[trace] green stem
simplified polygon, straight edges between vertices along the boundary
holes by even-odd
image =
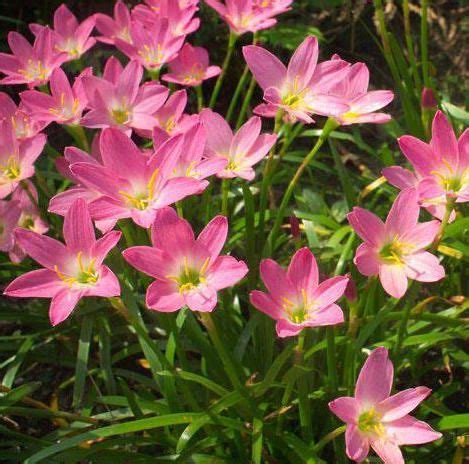
[[[399,359],[401,349],[407,335],[407,326],[412,308],[413,308],[413,302],[420,287],[414,280],[410,285],[410,287],[406,297],[406,304],[402,318],[399,326],[398,331],[396,342],[393,352],[393,356],[395,360]]]
[[[283,220],[286,209],[296,186],[304,171],[309,164],[327,139],[330,133],[339,126],[339,123],[332,118],[329,118],[326,123],[315,145],[300,165],[297,170],[294,176],[291,180],[283,197],[279,208],[278,209],[274,225],[269,235],[266,247],[264,247],[264,252],[269,251],[273,251],[275,247],[275,243]]]
[[[238,36],[231,31],[230,32],[227,50],[224,61],[222,66],[222,70],[220,74],[217,79],[215,86],[210,99],[209,108],[213,108],[214,107],[223,82],[225,76],[230,63],[231,59],[235,46]]]
[[[149,76],[152,81],[158,81],[159,79],[160,72],[160,68],[156,69],[149,69],[148,72]]]
[[[223,179],[222,182],[222,195],[221,214],[224,216],[228,216],[229,208],[229,199],[230,183],[230,179]]]
[[[84,151],[89,152],[90,148],[89,144],[84,128],[79,125],[76,124],[72,125],[68,125],[64,126],[66,130],[73,138],[77,144],[79,148],[83,149]]]
[[[431,246],[431,250],[436,250],[440,242],[444,235],[445,230],[449,222],[449,220],[453,211],[455,203],[455,199],[447,197],[447,201],[446,206],[445,213],[442,219],[439,231],[434,241]]]
[[[180,218],[184,218],[184,212],[183,205],[181,201],[177,201],[179,202],[176,202],[176,207],[178,215]]]
[[[243,101],[240,112],[237,119],[236,124],[236,129],[240,128],[244,121],[245,116],[253,95],[255,87],[256,82],[254,76],[251,76],[251,78],[246,95]]]
[[[335,336],[334,327],[327,327],[326,330],[327,356],[328,375],[330,384],[329,385],[331,397],[334,397],[337,392],[338,382],[337,374],[336,357],[335,340]]]
[[[308,395],[308,388],[307,377],[304,372],[301,372],[298,381],[298,394],[299,408],[300,424],[304,438],[309,441],[311,438],[311,420],[310,407]],[[303,331],[299,334],[297,346],[295,350],[295,366],[301,369],[303,362],[303,357],[305,337],[305,332]]]
[[[420,77],[417,67],[417,62],[414,49],[410,19],[409,0],[403,0],[403,4],[402,6],[403,10],[404,22],[405,38],[411,67],[414,80],[418,95],[421,95],[422,87]]]
[[[197,86],[196,85],[195,89],[197,97],[197,104],[198,112],[199,112],[203,109],[204,105],[204,98],[203,94],[202,87],[201,85]]]
[[[326,435],[322,438],[320,440],[314,447],[314,451],[317,452],[321,451],[327,444],[345,432],[346,428],[345,424],[344,426],[339,427],[334,430]]]
[[[421,42],[421,51],[422,71],[424,86],[430,89],[431,85],[429,70],[428,47],[428,0],[422,0],[421,5],[421,34],[420,38]],[[430,112],[428,108],[422,108],[422,122],[426,137],[429,137],[430,133]]]

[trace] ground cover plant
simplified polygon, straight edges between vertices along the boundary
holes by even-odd
[[[469,174],[469,116],[458,100],[462,92],[436,72],[431,53],[432,2],[343,2],[351,40],[348,52],[327,38],[327,32],[296,20],[317,3],[326,11],[332,5],[298,0],[146,0],[140,3],[95,4],[91,15],[75,15],[66,3],[27,25],[30,31],[8,31],[0,60],[0,271],[3,296],[0,302],[0,454],[2,462],[124,463],[171,462],[204,463],[463,463],[468,417],[465,399],[466,338]],[[369,65],[356,48],[361,30],[379,58],[379,65]],[[389,13],[397,7],[402,28]],[[372,19],[368,26],[360,17],[366,13]]]

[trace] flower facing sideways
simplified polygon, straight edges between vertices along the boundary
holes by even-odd
[[[5,291],[6,295],[14,297],[33,297],[52,298],[49,314],[52,325],[56,325],[67,319],[81,298],[87,296],[114,297],[120,295],[120,286],[117,278],[109,268],[103,264],[103,260],[120,239],[121,233],[117,231],[113,231],[96,240],[90,215],[83,200],[78,199],[70,208],[65,217],[63,231],[65,244],[46,236],[24,229],[17,229],[15,233],[17,242],[28,255],[44,267],[44,269],[35,270],[22,275],[9,284]]]
[[[319,275],[316,261],[314,256],[308,248],[302,248],[295,253],[286,271],[272,259],[266,259],[261,262],[260,269],[261,277],[269,293],[255,290],[251,292],[250,299],[253,306],[277,321],[276,329],[279,337],[295,336],[301,332],[303,328],[341,324],[344,320],[342,309],[334,303],[344,294],[348,281],[348,277],[340,276],[331,278],[319,283]]]
[[[411,388],[390,396],[393,380],[393,366],[384,347],[378,347],[369,356],[362,368],[356,384],[354,397],[341,397],[329,403],[329,407],[333,413],[347,424],[345,438],[347,456],[358,463],[364,461],[368,455],[370,446],[386,464],[404,464],[404,459],[399,446],[424,444],[439,439],[442,435],[435,431],[426,423],[418,420],[409,415],[431,392],[430,388],[422,387]]]
[[[132,40],[130,34],[131,22],[132,20],[131,15],[127,7],[123,1],[119,0],[115,3],[113,12],[114,18],[98,12],[95,16],[96,24],[96,28],[102,35],[96,38],[101,42],[109,44],[114,44],[116,39],[126,42],[131,43]]]
[[[435,220],[423,223],[418,223],[420,208],[417,201],[417,192],[413,189],[407,189],[398,195],[388,215],[385,223],[372,213],[359,207],[355,207],[347,216],[350,223],[356,232],[364,241],[357,249],[354,261],[361,273],[367,276],[378,275],[385,291],[390,295],[396,298],[400,298],[405,294],[408,284],[408,279],[424,282],[433,282],[442,279],[446,274],[437,257],[424,249],[431,245],[439,232],[440,222]]]
[[[219,256],[226,240],[228,229],[227,219],[222,216],[215,217],[196,238],[189,223],[181,218],[170,208],[164,208],[158,212],[152,228],[152,239],[153,247],[140,246],[129,248],[123,252],[123,256],[132,266],[156,279],[147,290],[146,303],[149,308],[163,312],[173,312],[187,305],[192,311],[211,312],[217,304],[217,291],[236,285],[248,272],[246,264],[230,256]]]

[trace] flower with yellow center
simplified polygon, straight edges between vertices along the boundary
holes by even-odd
[[[85,285],[83,286],[95,285],[99,279],[99,275],[94,268],[95,258],[91,259],[86,266],[83,262],[83,256],[81,250],[77,255],[78,272],[73,275],[61,272],[56,264],[54,267],[54,269],[59,278],[64,282],[70,287],[77,285]]]
[[[210,257],[206,258],[200,270],[193,268],[188,265],[188,258],[185,256],[183,259],[183,268],[182,273],[177,276],[170,275],[166,276],[166,278],[175,282],[178,284],[179,293],[183,294],[191,291],[197,288],[201,284],[205,283],[206,280],[205,275],[210,261]]]
[[[11,155],[7,160],[5,165],[0,164],[0,184],[5,184],[19,179],[21,173],[21,169],[15,156]]]
[[[146,209],[154,198],[155,194],[155,185],[158,177],[159,169],[156,169],[153,173],[147,185],[144,193],[138,194],[132,194],[126,191],[120,190],[119,193],[126,201],[129,205],[134,208],[142,211]]]

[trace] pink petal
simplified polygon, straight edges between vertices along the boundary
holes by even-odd
[[[101,264],[110,251],[116,246],[120,239],[122,234],[120,231],[111,231],[96,241],[93,245],[91,249],[91,254],[95,259],[95,265],[97,266],[101,265]]]
[[[393,91],[383,90],[374,91],[368,92],[364,95],[354,100],[351,104],[353,110],[359,113],[371,113],[377,110],[382,108],[387,105],[393,100],[394,96]]]
[[[287,70],[287,80],[291,83],[295,83],[298,89],[304,88],[310,81],[314,73],[318,59],[318,42],[316,37],[309,36],[302,42],[293,55],[289,63]]]
[[[390,237],[399,236],[415,227],[418,220],[420,209],[418,202],[418,195],[416,189],[407,189],[401,192],[400,192],[393,204],[388,214],[385,225],[388,233]]]
[[[298,335],[303,329],[305,326],[292,323],[290,321],[283,319],[277,320],[276,329],[277,335],[282,338]]]
[[[60,193],[54,196],[50,201],[48,211],[57,214],[64,216],[70,207],[77,198],[82,198],[88,203],[96,198],[100,195],[92,191],[85,188],[75,187]]]
[[[316,260],[309,248],[303,247],[294,254],[287,271],[287,274],[291,281],[296,287],[299,293],[303,289],[305,290],[307,295],[310,297],[318,285],[319,281],[319,275]]]
[[[354,260],[354,262],[358,269],[360,273],[366,276],[373,276],[379,274],[379,266],[380,264],[379,253],[376,248],[372,247],[367,243],[363,243],[357,248]]]
[[[148,308],[161,312],[174,312],[185,306],[184,298],[181,293],[179,293],[176,282],[165,282],[156,280],[147,288],[146,300],[146,304]]]
[[[377,410],[382,416],[381,418],[383,422],[392,422],[405,416],[412,411],[427,397],[431,394],[431,389],[424,387],[417,387],[415,388],[411,388],[400,392],[387,398],[378,405],[377,406]]]
[[[367,437],[362,434],[356,425],[351,424],[347,426],[345,434],[346,448],[346,452],[348,457],[353,460],[357,462],[361,462],[365,460],[369,453],[369,441]]]
[[[348,221],[357,234],[366,242],[380,246],[385,238],[385,227],[381,219],[372,213],[360,207],[354,207],[352,212],[347,215]]]
[[[417,172],[418,173],[423,176],[431,175],[430,172],[438,168],[439,161],[431,147],[429,145],[414,137],[406,135],[397,139],[401,150]]]
[[[442,159],[446,160],[451,166],[456,167],[458,164],[459,153],[457,140],[453,129],[443,112],[439,110],[435,115],[432,126],[432,138],[430,144],[437,155]]]
[[[250,293],[250,301],[253,306],[260,311],[266,314],[270,317],[274,319],[278,319],[283,315],[283,310],[281,306],[268,294],[260,291],[255,290]]]
[[[287,72],[286,68],[280,60],[262,47],[252,45],[243,47],[243,55],[255,79],[262,89],[264,90],[270,87],[276,87],[281,88],[285,80]]]
[[[327,307],[336,301],[341,298],[347,286],[349,280],[348,277],[340,276],[336,276],[322,282],[314,291],[312,295],[312,298],[316,303],[319,307],[323,308]]]
[[[406,293],[408,284],[406,271],[406,267],[400,264],[381,264],[379,271],[379,277],[382,285],[385,291],[390,295],[395,298],[401,298]]]
[[[459,163],[461,167],[465,168],[469,167],[469,129],[466,129],[462,134],[459,139],[458,143],[459,155]]]
[[[5,295],[13,297],[40,297],[51,298],[62,288],[63,283],[55,272],[47,269],[40,269],[38,270],[30,271],[20,276],[8,285],[4,292]]]
[[[428,443],[436,440],[442,437],[442,434],[434,430],[426,423],[407,415],[386,425],[386,430],[388,434],[397,445],[418,445]]]
[[[347,423],[357,424],[356,423],[360,414],[360,405],[357,400],[353,397],[340,397],[328,403],[329,408],[338,418]]]
[[[233,138],[233,133],[230,127],[224,118],[220,115],[208,109],[204,109],[200,114],[200,119],[206,130],[207,142],[207,146],[214,152],[218,154],[228,154],[230,149],[231,142]]]
[[[160,249],[146,246],[136,246],[124,250],[122,254],[125,260],[134,267],[140,271],[152,277],[164,279],[168,273],[168,255]]]
[[[216,259],[222,250],[227,238],[228,230],[228,222],[226,217],[222,216],[217,216],[211,220],[198,236],[197,241],[207,249],[211,255],[211,259],[212,261]]]
[[[439,259],[434,255],[425,251],[412,254],[405,257],[406,273],[409,278],[422,282],[433,282],[438,281],[445,277],[445,271],[443,266],[439,263]]]
[[[397,445],[387,440],[371,440],[371,446],[373,449],[384,462],[384,464],[405,464],[405,462],[401,451]]]
[[[82,292],[78,291],[72,290],[67,287],[59,291],[53,298],[50,306],[49,313],[50,320],[52,325],[55,326],[67,319],[75,307],[82,296]]]
[[[230,151],[232,156],[237,154],[240,155],[247,154],[256,141],[260,134],[261,128],[261,120],[259,116],[255,116],[250,118],[247,122],[242,125],[235,135],[233,139],[231,144]]]
[[[282,300],[282,298],[288,298],[293,295],[296,295],[296,290],[287,276],[285,270],[274,261],[270,259],[263,259],[260,265],[260,274],[265,286],[275,299]]]
[[[142,78],[143,74],[143,69],[141,65],[136,61],[130,61],[125,67],[123,71],[119,77],[117,81],[117,93],[119,97],[124,99],[128,104],[132,104],[136,98],[139,88],[140,82]]]
[[[87,290],[86,294],[90,296],[110,297],[114,297],[119,296],[121,292],[119,283],[118,279],[114,273],[106,266],[101,266],[100,277],[96,285]]]
[[[173,204],[178,201],[183,199],[188,196],[198,194],[201,192],[201,186],[199,181],[195,179],[183,177],[178,177],[180,178],[169,179],[159,193],[155,206],[159,208]]]
[[[85,254],[89,254],[96,240],[92,221],[86,203],[83,199],[78,198],[71,206],[66,214],[64,219],[63,234],[67,245],[70,249],[72,253],[84,252]]]
[[[184,294],[184,298],[186,303],[190,310],[195,311],[206,312],[210,312],[214,309],[217,304],[217,293],[215,288],[210,285],[199,285],[197,289],[193,290],[188,293]]]
[[[106,167],[89,163],[74,163],[70,168],[72,172],[80,181],[80,182],[91,190],[113,197],[119,198],[119,190],[123,190],[128,187],[128,183],[117,177],[116,173]],[[94,217],[93,212],[92,215]]]
[[[318,327],[332,325],[340,324],[344,322],[344,315],[342,310],[337,304],[331,304],[322,308],[318,311],[311,314],[311,318],[303,325],[310,327]]]
[[[166,207],[157,211],[154,223],[152,227],[152,241],[154,246],[171,253],[178,251],[183,253],[192,248],[195,240],[192,228],[187,221],[178,217],[175,211],[171,208]]]
[[[412,188],[417,186],[417,179],[413,173],[407,169],[403,168],[399,166],[393,166],[388,168],[384,168],[382,171],[383,176],[385,177],[390,184],[401,190],[408,188]]]
[[[405,243],[411,244],[418,249],[421,249],[426,247],[433,243],[441,227],[441,223],[436,220],[426,222],[422,223],[419,223],[400,236],[400,240]]]
[[[246,264],[242,261],[238,261],[234,257],[228,256],[219,256],[212,265],[210,265],[207,275],[207,282],[217,290],[219,290],[230,287],[236,284],[245,277],[248,271]]]

